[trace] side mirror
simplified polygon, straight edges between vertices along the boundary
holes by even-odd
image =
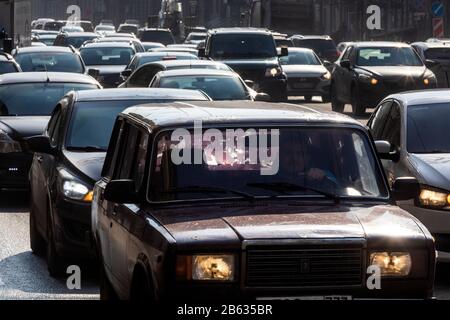
[[[326,67],[328,67],[332,65],[333,63],[327,60],[323,60],[323,65]]]
[[[400,156],[399,152],[397,150],[391,151],[392,149],[392,145],[387,141],[375,141],[375,146],[378,154],[381,159],[387,160],[398,161]]]
[[[95,79],[97,79],[99,77],[100,73],[101,72],[97,69],[88,69],[88,75],[89,75]]]
[[[289,55],[289,51],[287,47],[281,47],[279,57],[284,57]]]
[[[244,81],[247,86],[253,89],[254,85],[254,81],[250,80],[246,80]]]
[[[127,70],[123,70],[121,73],[121,76],[123,80],[125,80],[129,77],[131,76],[132,72],[130,69],[125,69]]]
[[[105,190],[104,195],[105,200],[115,203],[136,203],[139,199],[138,194],[135,189],[135,182],[132,180],[114,180],[109,182],[106,186]]]
[[[395,180],[392,190],[393,196],[396,201],[401,201],[410,200],[415,198],[419,196],[420,192],[420,185],[417,179],[413,177],[403,177]]]
[[[201,58],[206,58],[206,52],[205,48],[199,48],[198,51],[198,57]]]
[[[341,67],[348,69],[350,69],[351,68],[351,64],[349,60],[342,60],[340,63]]]
[[[270,102],[272,101],[271,96],[265,93],[257,93],[254,99],[255,101],[266,102]]]
[[[439,65],[439,63],[438,62],[433,60],[428,59],[424,61],[426,62],[425,63],[426,67],[430,69],[435,67]]]
[[[54,154],[54,149],[51,145],[49,137],[45,136],[35,136],[29,138],[25,140],[27,147],[28,151],[32,152],[33,153],[37,153],[50,154],[50,155]]]

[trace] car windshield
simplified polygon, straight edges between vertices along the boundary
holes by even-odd
[[[76,48],[80,48],[86,41],[92,40],[98,38],[95,36],[68,36],[66,39],[66,43],[67,45],[71,45]]]
[[[159,83],[159,87],[166,88],[188,89],[195,90],[200,90],[204,92],[214,100],[243,100],[248,99],[248,94],[239,78],[232,76],[217,76],[213,75],[201,76],[192,75],[190,76],[162,77]]]
[[[282,57],[280,59],[281,64],[284,65],[321,65],[321,63],[314,53],[309,51],[299,51],[301,52],[290,51],[288,56]]]
[[[136,68],[142,65],[153,62],[168,60],[196,60],[200,59],[196,56],[192,54],[186,53],[162,53],[158,55],[145,56],[141,56],[138,60],[137,65],[134,67]]]
[[[1,74],[12,73],[17,72],[17,70],[13,63],[9,62],[0,62],[0,76]]]
[[[429,49],[428,49],[424,52],[426,59],[435,60],[450,60],[450,48],[431,48]]]
[[[97,89],[97,85],[91,84],[67,83],[27,83],[21,84],[0,85],[0,116],[33,116],[37,115],[46,116],[51,114],[58,101],[68,92],[74,90],[80,90]]]
[[[15,58],[17,62],[21,68],[24,72],[40,72],[44,71],[55,72],[61,72],[84,73],[84,67],[80,58],[77,54],[71,53],[45,52],[40,53],[28,53],[18,54]]]
[[[156,31],[143,31],[141,32],[139,37],[141,41],[150,42],[157,42],[166,45],[175,43],[174,39],[170,31],[160,31],[154,30]]]
[[[106,25],[101,25],[103,26],[98,26],[94,29],[97,31],[115,31],[115,27],[114,26]]]
[[[119,33],[130,33],[137,34],[138,30],[138,27],[134,26],[120,26],[118,32]]]
[[[233,59],[231,58],[240,59],[263,58],[269,58],[277,56],[276,46],[273,38],[271,35],[251,34],[221,34],[213,37],[211,44],[211,49],[210,54],[213,59]]]
[[[132,48],[124,47],[100,47],[96,48],[84,48],[80,50],[81,55],[86,65],[90,66],[93,65],[128,65],[128,64],[135,53]]]
[[[193,131],[167,132],[163,133],[158,137],[150,179],[151,185],[149,199],[155,202],[226,198],[235,197],[239,195],[277,197],[325,197],[334,199],[351,198],[386,198],[388,193],[367,136],[358,130],[339,128],[284,128],[280,129],[262,128],[229,128],[218,130],[205,130],[194,135]]]
[[[412,106],[408,107],[407,112],[407,148],[409,153],[450,153],[450,116],[450,103],[443,103],[441,104],[432,104]]]
[[[206,34],[190,34],[187,39],[187,40],[192,41],[200,41],[205,40],[206,36]]]
[[[44,43],[45,45],[49,46],[53,46],[54,42],[56,38],[56,35],[52,37],[42,37],[38,38],[38,42]]]
[[[418,56],[411,47],[375,47],[373,48],[361,48],[358,52],[357,65],[362,66],[423,66],[422,62]]]

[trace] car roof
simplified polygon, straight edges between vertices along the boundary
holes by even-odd
[[[143,32],[150,31],[148,32],[157,31],[171,32],[171,30],[167,28],[141,28],[138,30]]]
[[[79,50],[81,50],[84,48],[111,48],[115,47],[122,48],[133,48],[131,41],[127,42],[93,42],[87,43]]]
[[[407,106],[422,105],[442,103],[450,103],[450,89],[432,89],[430,90],[425,90],[409,91],[401,93],[391,95],[385,99],[394,99],[402,102],[404,106],[409,107]]]
[[[167,77],[188,76],[223,76],[238,77],[239,75],[233,71],[229,70],[207,69],[176,69],[174,70],[162,71],[157,74],[161,77]]]
[[[90,76],[82,74],[73,73],[55,72],[20,72],[18,73],[13,73],[0,75],[0,85],[12,84],[23,83],[36,83],[51,82],[77,83],[94,84],[98,85],[98,83],[95,79]]]
[[[332,40],[332,38],[328,35],[294,35],[290,38],[296,38],[294,39],[300,40],[304,39],[307,40],[311,39],[324,40]]]
[[[40,39],[54,39],[59,35],[57,34],[44,34],[42,35],[37,35],[37,38]]]
[[[352,45],[358,47],[362,48],[367,47],[409,47],[410,45],[406,43],[401,42],[381,41],[365,41],[363,42],[353,42]]]
[[[308,48],[298,47],[292,47],[291,49],[290,47],[288,53],[293,52],[309,52],[314,53],[314,50]]]
[[[26,53],[73,53],[72,49],[70,47],[50,46],[47,46],[43,47],[28,47],[18,48],[16,51],[16,55]]]
[[[419,46],[427,49],[432,48],[443,48],[450,49],[450,43],[448,42],[417,42],[410,44],[414,46]]]
[[[196,90],[171,89],[159,88],[121,88],[119,89],[87,90],[79,91],[76,94],[76,100],[85,102],[92,101],[130,100],[144,100],[153,99],[158,100],[171,99],[194,100],[209,100],[209,97],[200,91]]]
[[[231,27],[229,28],[222,28],[212,29],[208,31],[209,33],[214,34],[235,34],[237,33],[242,34],[249,33],[254,34],[258,34],[271,35],[271,31],[267,30],[268,29],[254,28],[247,28],[235,27]]]
[[[148,64],[158,64],[162,66],[169,67],[183,66],[202,65],[216,65],[227,66],[227,65],[221,62],[209,60],[169,60],[165,61],[161,61],[150,63]]]
[[[100,36],[96,33],[90,32],[69,32],[71,33],[66,33],[66,36],[69,37],[82,37],[89,36],[98,37]]]
[[[300,105],[284,103],[273,103],[246,101],[210,101],[206,102],[180,102],[153,104],[150,109],[145,104],[140,106],[135,106],[127,109],[122,113],[128,116],[146,124],[149,128],[165,127],[188,126],[192,126],[194,122],[199,121],[206,125],[219,124],[240,124],[244,123],[267,124],[281,123],[290,124],[297,124],[301,123],[310,124],[322,124],[341,125],[345,124],[351,126],[364,127],[358,121],[342,114],[326,111],[319,111]]]
[[[169,51],[153,51],[149,52],[140,52],[136,53],[135,57],[139,58],[144,57],[158,57],[179,55],[182,56],[194,56],[195,58],[195,55],[189,52]]]

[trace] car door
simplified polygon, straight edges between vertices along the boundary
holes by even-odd
[[[349,46],[341,57],[337,60],[335,64],[336,64],[335,70],[333,74],[333,85],[336,86],[336,94],[338,95],[338,99],[341,101],[347,101],[346,92],[346,88],[348,85],[346,81],[344,80],[348,77],[347,76],[349,70],[342,66],[341,63],[343,61],[349,61],[349,57],[351,52],[352,52],[353,46]]]
[[[375,140],[381,140],[388,141],[391,145],[391,151],[395,151],[400,155],[402,151],[401,140],[402,124],[401,109],[399,103],[396,101],[390,101],[380,107],[380,115],[378,119],[375,115],[374,122],[370,125],[372,126],[371,130]],[[383,159],[382,162],[390,185],[391,187],[397,178],[405,175],[405,171],[402,166],[400,159],[392,160]]]
[[[31,176],[32,190],[33,195],[32,200],[36,211],[34,212],[38,229],[44,233],[47,225],[47,204],[48,194],[47,179],[48,169],[51,164],[47,162],[53,162],[54,157],[46,154],[39,153],[35,153],[30,173]],[[51,142],[52,146],[56,146],[61,124],[62,114],[62,107],[60,103],[54,110],[46,130],[44,134],[48,136]]]
[[[141,210],[141,206],[138,202],[134,204],[123,204],[117,207],[117,211],[113,218],[115,224],[113,229],[111,229],[111,248],[113,271],[116,277],[126,291],[129,289],[129,271],[132,266],[128,266],[128,262],[136,260],[137,256],[130,256],[131,253],[136,253],[139,241],[143,236],[145,223],[144,219],[145,215]],[[135,190],[142,193],[145,188],[144,178],[147,167],[149,137],[148,133],[141,129],[132,127],[128,141],[130,144],[127,153],[127,160],[133,161],[124,161],[120,178],[133,180],[135,184]]]
[[[116,123],[113,131],[108,152],[105,161],[102,173],[102,178],[96,185],[95,191],[99,194],[94,195],[95,203],[93,203],[92,225],[96,227],[94,231],[96,234],[102,261],[106,269],[111,273],[111,259],[110,230],[113,226],[113,221],[112,217],[114,204],[109,202],[104,199],[104,192],[107,184],[114,176],[119,167],[122,156],[126,149],[126,137],[127,133],[124,120],[119,118]]]

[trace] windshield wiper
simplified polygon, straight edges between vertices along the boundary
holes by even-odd
[[[341,200],[339,195],[316,189],[311,187],[299,185],[291,183],[283,182],[272,182],[270,183],[248,183],[247,186],[252,187],[264,189],[271,191],[277,192],[281,194],[286,194],[287,192],[300,191],[310,191],[318,194],[323,196],[328,199],[333,200],[335,204],[339,204]]]
[[[232,189],[225,188],[219,187],[197,186],[186,186],[184,187],[180,187],[172,188],[168,190],[163,192],[164,193],[206,193],[204,194],[213,193],[229,193],[237,195],[248,200],[254,201],[255,200],[255,196],[251,194],[245,192]]]
[[[93,152],[105,152],[108,151],[103,148],[96,146],[86,146],[80,147],[68,146],[66,149],[70,151],[76,151]]]

